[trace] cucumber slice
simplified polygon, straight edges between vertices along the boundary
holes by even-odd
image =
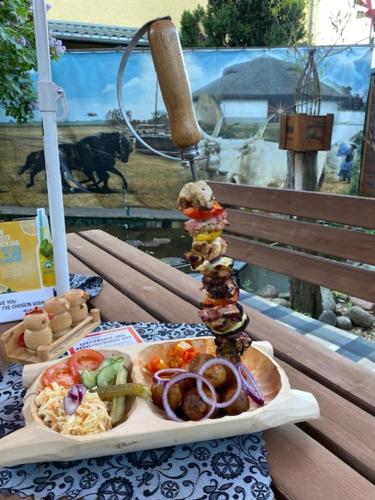
[[[97,386],[100,387],[106,387],[115,383],[116,378],[119,367],[114,364],[116,363],[112,363],[100,369],[98,373],[96,378]]]
[[[81,380],[84,385],[88,388],[90,389],[96,386],[97,384],[96,379],[97,375],[97,371],[95,370],[92,371],[88,370],[83,370],[81,373]]]
[[[111,358],[106,358],[102,361],[97,370],[98,371],[107,366],[108,366],[112,365],[117,358],[115,358],[109,357]]]

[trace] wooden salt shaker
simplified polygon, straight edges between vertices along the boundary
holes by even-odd
[[[47,312],[40,308],[35,308],[26,314],[23,323],[25,329],[24,332],[24,341],[26,346],[29,350],[36,351],[41,346],[46,346],[52,343],[52,331],[49,325],[49,317]]]
[[[73,289],[66,293],[65,297],[69,303],[70,307],[70,312],[74,326],[88,317],[88,308],[86,302],[89,298],[88,293],[80,289]]]
[[[70,313],[70,305],[67,299],[63,297],[56,297],[51,299],[46,302],[44,308],[50,316],[50,326],[53,334],[53,338],[57,339],[64,335],[69,329],[72,325],[72,316]]]

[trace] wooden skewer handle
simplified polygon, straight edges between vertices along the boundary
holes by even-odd
[[[183,58],[182,50],[178,33],[173,23],[169,20],[160,20],[151,24],[148,35],[150,47],[163,98],[169,115],[172,138],[175,145],[181,149],[187,148],[197,144],[201,137],[194,111],[189,83]]]

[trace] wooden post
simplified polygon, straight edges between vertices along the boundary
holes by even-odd
[[[288,169],[287,176],[288,188],[297,190],[314,191],[318,191],[318,182],[317,151],[300,153],[288,151]],[[322,300],[320,286],[305,282],[291,277],[290,282],[290,304],[292,309],[309,314],[314,318],[318,318],[322,311]]]

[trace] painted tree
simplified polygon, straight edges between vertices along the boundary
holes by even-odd
[[[24,123],[32,119],[36,104],[36,92],[33,85],[31,72],[36,69],[36,53],[32,7],[32,0],[5,0],[0,2],[0,107],[4,109],[7,116],[14,118],[18,123]],[[51,57],[56,60],[66,51],[61,41],[50,36],[50,47]],[[46,4],[48,9],[50,5]]]
[[[290,45],[291,41],[300,41],[306,36],[305,25],[305,12],[306,0],[209,0],[206,9],[199,6],[192,11],[184,11],[181,18],[181,41],[183,46],[249,47],[254,46],[277,46]]]

